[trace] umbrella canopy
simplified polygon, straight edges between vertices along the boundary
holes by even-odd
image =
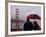
[[[27,16],[27,19],[39,19],[40,21],[41,17],[35,14],[29,14],[31,15]]]

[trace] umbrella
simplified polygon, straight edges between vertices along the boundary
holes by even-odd
[[[27,19],[39,19],[40,21],[41,17],[39,15],[33,14],[29,14],[31,15],[27,16]]]

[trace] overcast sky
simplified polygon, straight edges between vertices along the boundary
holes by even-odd
[[[19,8],[19,18],[23,20],[26,20],[26,17],[31,14],[36,14],[40,16],[41,16],[41,7],[39,6],[25,6],[15,5],[11,5],[10,10],[11,8],[11,17],[13,20],[16,16],[15,17],[16,13],[16,8]]]

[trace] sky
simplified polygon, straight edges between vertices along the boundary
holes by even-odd
[[[19,8],[19,19],[24,20],[26,20],[27,16],[31,14],[36,14],[40,16],[41,16],[41,7],[39,6],[28,6],[16,5],[11,5],[10,10],[11,8],[11,18],[14,19],[16,18],[16,8]]]

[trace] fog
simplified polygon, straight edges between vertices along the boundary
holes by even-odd
[[[39,6],[23,6],[15,5],[11,5],[10,10],[11,10],[10,14],[11,12],[11,19],[15,19],[16,17],[16,8],[20,9],[19,10],[19,19],[24,20],[22,21],[26,21],[28,15],[32,14],[36,14],[40,16],[41,18],[41,7]],[[25,22],[22,23],[19,23],[19,28],[22,28],[22,30]],[[37,21],[39,25],[40,27],[41,25],[41,20],[37,20]],[[16,25],[13,23],[12,24],[12,28],[14,29]],[[34,20],[33,19],[33,21],[34,21]],[[32,23],[33,23],[33,22],[32,21]]]

